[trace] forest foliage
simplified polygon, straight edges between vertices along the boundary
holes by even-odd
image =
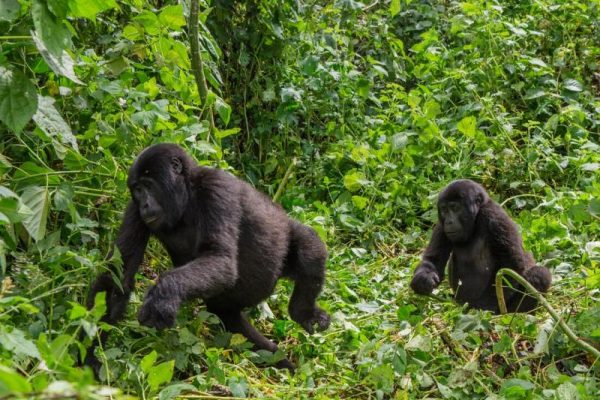
[[[200,0],[199,42],[207,96],[200,96],[191,65],[188,1],[96,0],[0,0],[0,398],[129,397],[171,399],[184,393],[187,398],[218,396],[281,398],[598,399],[598,361],[569,341],[543,308],[533,315],[498,316],[464,309],[452,302],[448,284],[441,285],[436,300],[412,295],[407,285],[436,218],[435,196],[451,179],[470,178],[482,183],[520,225],[526,248],[554,274],[554,284],[546,298],[581,339],[600,347],[600,2],[596,0],[467,1],[391,0],[358,1]],[[291,286],[284,282],[267,303],[248,314],[300,366],[295,374],[259,366],[273,362],[279,355],[252,351],[243,337],[224,332],[219,320],[198,301],[185,305],[178,315],[177,328],[161,332],[139,326],[134,316],[144,292],[170,263],[159,244],[151,244],[125,321],[112,329],[99,382],[76,362],[98,331],[103,302],[90,312],[82,305],[91,279],[106,269],[122,212],[129,198],[125,179],[131,161],[144,147],[157,142],[181,143],[202,164],[227,169],[276,199],[294,217],[315,228],[329,247],[328,277],[320,305],[334,316],[330,330],[310,337],[286,315]]]

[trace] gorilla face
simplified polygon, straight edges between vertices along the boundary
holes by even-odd
[[[188,156],[178,147],[165,144],[154,146],[141,153],[129,172],[128,185],[142,221],[151,230],[155,232],[168,230],[174,227],[180,220],[187,207],[189,198],[185,164]]]
[[[440,195],[438,202],[438,213],[440,222],[447,237],[452,243],[463,243],[469,241],[473,234],[475,229],[477,217],[480,208],[487,199],[487,195],[484,189],[479,185],[474,182],[467,180],[458,180],[449,185]]]
[[[476,211],[474,216],[461,201],[448,201],[446,202],[441,202],[438,208],[440,221],[442,222],[444,232],[450,241],[454,243],[458,243],[468,241],[473,232],[474,224],[477,212]]]

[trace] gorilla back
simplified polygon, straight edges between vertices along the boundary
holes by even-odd
[[[312,229],[289,218],[283,210],[266,196],[232,175],[221,170],[198,166],[182,148],[173,144],[158,144],[145,149],[135,161],[129,173],[128,185],[132,194],[132,200],[127,207],[117,241],[124,264],[121,286],[113,282],[110,271],[99,277],[91,288],[88,304],[92,305],[95,294],[100,291],[107,291],[107,322],[114,323],[122,317],[134,284],[134,276],[139,267],[150,236],[156,236],[166,249],[175,268],[162,274],[155,285],[148,291],[138,315],[139,323],[160,329],[173,326],[178,308],[182,302],[194,298],[202,298],[210,311],[218,315],[228,330],[243,334],[254,344],[256,349],[277,350],[277,346],[256,330],[241,312],[244,308],[258,304],[272,293],[278,279],[285,276],[296,282],[289,305],[290,316],[312,334],[315,324],[319,330],[326,329],[330,322],[329,316],[315,304],[324,282],[327,252],[323,243]],[[293,369],[293,364],[286,359],[278,363],[278,367]],[[98,361],[90,351],[88,362],[93,364]]]

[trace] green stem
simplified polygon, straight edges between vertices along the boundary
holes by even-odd
[[[517,273],[510,269],[505,268],[498,271],[495,282],[496,286],[496,293],[498,300],[499,309],[502,314],[506,314],[507,312],[502,285],[502,280],[504,275],[508,275],[524,287],[529,294],[536,298],[541,305],[545,307],[551,316],[557,323],[571,341],[590,353],[598,359],[600,359],[600,351],[584,341],[580,340],[576,335],[552,307],[548,302],[530,283]]]
[[[190,14],[188,23],[189,27],[189,34],[192,70],[197,86],[198,92],[200,96],[203,107],[206,107],[208,92],[208,87],[204,71],[204,67],[200,53],[199,46],[198,16],[199,12],[199,0],[191,0]],[[207,108],[208,113],[209,131],[213,135],[215,127],[212,107]]]
[[[281,182],[274,196],[273,197],[273,202],[277,202],[283,193],[283,191],[288,181],[292,174],[292,172],[297,162],[296,158],[293,158],[292,162],[290,164],[287,169]]]

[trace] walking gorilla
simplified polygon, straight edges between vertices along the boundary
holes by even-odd
[[[321,331],[330,325],[330,316],[316,305],[316,300],[323,286],[325,274],[326,248],[313,229],[289,218],[281,207],[243,181],[221,170],[198,166],[184,150],[175,144],[158,144],[145,149],[135,160],[128,177],[128,185],[133,197],[126,210],[116,243],[123,260],[123,275],[120,285],[113,281],[111,272],[98,277],[90,291],[88,306],[92,308],[96,292],[106,291],[107,312],[103,320],[113,324],[122,318],[134,285],[134,277],[142,260],[150,236],[154,235],[165,247],[175,268],[162,274],[155,285],[148,291],[137,317],[141,324],[160,329],[174,326],[177,310],[182,302],[195,298],[202,298],[210,312],[215,313],[229,331],[242,334],[258,348],[276,352],[277,346],[254,328],[242,313],[242,309],[256,305],[270,295],[280,277],[290,278],[296,283],[289,304],[290,317],[311,334],[315,325]],[[98,366],[92,347],[88,352],[86,363]],[[276,367],[294,370],[294,365],[285,358]]]
[[[501,207],[491,200],[482,186],[470,180],[458,180],[449,184],[441,193],[438,200],[438,210],[439,222],[434,228],[432,238],[412,279],[411,288],[418,294],[428,295],[443,280],[446,263],[452,253],[450,280],[456,299],[461,303],[468,303],[470,307],[499,312],[494,282],[496,274],[500,268],[511,268],[521,275],[539,291],[546,292],[551,284],[551,273],[545,268],[536,266],[532,255],[524,251],[521,238],[516,225]],[[511,288],[504,287],[506,305],[509,312],[529,312],[537,306],[535,298],[523,294],[523,288],[511,281]]]

